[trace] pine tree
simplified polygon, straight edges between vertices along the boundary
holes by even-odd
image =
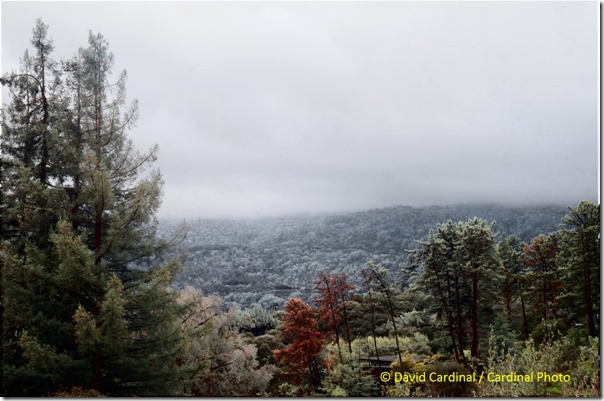
[[[389,283],[388,278],[388,271],[382,266],[369,263],[363,274],[371,288],[379,292],[385,297],[388,310],[393,327],[399,366],[403,366],[398,330],[396,323],[396,317],[395,306],[393,296],[393,288]]]
[[[363,283],[366,290],[366,297],[369,301],[361,303],[361,305],[367,305],[369,309],[370,316],[371,330],[371,336],[373,340],[375,355],[379,365],[380,361],[380,355],[378,349],[377,343],[376,326],[375,312],[376,306],[374,302],[374,297],[372,291],[372,277],[373,275],[371,271],[367,269],[363,269],[361,272],[363,279]]]
[[[10,103],[3,110],[2,172],[3,308],[3,394],[37,396],[78,388],[111,395],[174,395],[182,389],[176,362],[183,350],[178,315],[182,309],[169,285],[180,264],[179,260],[163,257],[175,241],[157,240],[155,214],[160,204],[162,179],[158,171],[145,172],[157,156],[157,146],[144,154],[138,153],[127,136],[138,114],[136,101],[126,108],[125,71],[112,83],[113,57],[102,35],[89,34],[89,45],[71,60],[58,63],[51,60],[52,40],[48,39],[48,27],[39,19],[34,29],[32,43],[37,51],[35,57],[24,56],[20,72],[6,74],[1,81],[11,92]]]
[[[497,254],[494,235],[492,228],[494,224],[489,224],[479,218],[473,218],[463,225],[457,250],[459,261],[463,267],[466,278],[471,284],[471,354],[472,358],[478,358],[480,338],[485,336],[481,332],[483,326],[493,321],[492,318],[496,315],[499,304],[499,300],[500,266],[500,260]]]
[[[517,331],[524,333],[524,339],[528,340],[530,333],[528,322],[527,311],[525,300],[527,296],[526,292],[528,287],[526,273],[526,267],[523,262],[524,258],[524,245],[518,236],[506,236],[504,235],[498,245],[498,253],[502,262],[503,274],[504,307],[511,327],[514,328],[515,318],[518,313],[521,315],[521,325],[517,326]],[[515,302],[520,302],[520,312],[515,312],[513,307]]]
[[[465,315],[461,312],[468,307],[466,295],[469,291],[468,285],[463,280],[462,270],[455,252],[460,232],[460,224],[450,221],[440,224],[435,231],[431,230],[426,241],[419,242],[419,247],[411,252],[409,260],[411,265],[418,267],[423,267],[423,274],[420,279],[420,284],[433,298],[440,316],[444,319],[446,325],[454,355],[457,362],[467,364],[464,352],[466,341],[466,335],[464,331],[465,323]]]
[[[0,80],[9,90],[10,104],[2,109],[2,158],[0,166],[2,173],[2,211],[1,230],[3,237],[8,239],[23,252],[26,240],[35,241],[39,247],[48,247],[50,228],[58,220],[52,204],[60,194],[49,185],[49,181],[56,175],[50,157],[51,149],[55,144],[51,137],[52,112],[55,102],[48,84],[54,69],[54,61],[49,57],[53,48],[52,39],[47,38],[48,27],[38,18],[32,33],[32,43],[36,51],[32,58],[27,50],[21,60],[20,70],[4,77]]]
[[[476,217],[465,222],[454,223],[450,221],[438,226],[436,231],[431,231],[427,241],[420,242],[420,247],[410,254],[410,264],[423,267],[424,272],[420,282],[427,291],[433,295],[439,311],[446,323],[455,357],[459,363],[470,364],[464,354],[465,346],[469,343],[471,356],[478,359],[481,341],[486,339],[485,330],[488,325],[495,322],[497,314],[501,312],[499,285],[501,281],[501,262],[497,253],[492,225]],[[465,330],[470,327],[470,334]]]
[[[568,307],[571,314],[570,318],[575,321],[579,320],[584,322],[577,325],[586,324],[589,336],[598,336],[597,322],[600,311],[600,206],[586,201],[582,201],[578,206],[569,208],[569,213],[562,219],[565,226],[563,233],[560,268],[564,277],[565,287],[560,297]],[[580,314],[585,314],[583,320]]]
[[[529,269],[528,276],[532,284],[531,289],[533,306],[535,310],[537,318],[544,319],[552,319],[558,316],[557,298],[562,286],[558,269],[558,256],[560,249],[560,232],[554,232],[547,235],[542,234],[532,239],[524,248],[524,263]]]

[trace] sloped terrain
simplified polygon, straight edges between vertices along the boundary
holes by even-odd
[[[177,279],[177,287],[189,285],[199,288],[206,294],[216,293],[229,300],[246,306],[258,302],[267,307],[281,306],[284,300],[296,296],[309,300],[315,278],[319,272],[346,273],[354,284],[360,285],[360,270],[370,261],[381,264],[391,271],[393,281],[406,266],[407,251],[413,247],[441,222],[466,220],[475,216],[496,223],[495,230],[508,235],[516,234],[525,242],[537,235],[557,230],[568,208],[560,206],[514,208],[489,205],[475,206],[436,206],[417,208],[401,206],[350,213],[323,215],[231,220],[200,219],[187,221],[188,234],[186,242],[187,256],[182,272]],[[172,221],[161,221],[160,232],[169,232],[177,223]]]

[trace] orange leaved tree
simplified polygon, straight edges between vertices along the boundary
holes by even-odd
[[[334,334],[340,360],[342,360],[342,355],[340,347],[340,330],[343,329],[346,337],[350,354],[352,353],[350,329],[348,324],[347,305],[350,297],[350,293],[355,287],[347,282],[347,278],[345,274],[328,275],[322,271],[315,283],[315,288],[322,295],[314,300],[319,306],[318,312],[320,320],[326,323],[330,330],[327,334]]]
[[[279,336],[289,345],[285,348],[274,352],[275,360],[286,367],[284,375],[293,385],[307,385],[312,388],[318,388],[321,382],[320,373],[321,364],[319,358],[325,339],[323,333],[319,332],[315,310],[299,298],[292,298],[286,303],[282,331]]]

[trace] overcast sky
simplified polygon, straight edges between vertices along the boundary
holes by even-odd
[[[103,33],[115,57],[114,71],[128,70],[128,94],[140,102],[140,119],[130,135],[141,150],[158,143],[161,150],[157,164],[165,179],[164,200],[159,217],[234,217],[358,210],[396,205],[414,206],[489,202],[515,205],[553,203],[573,206],[583,199],[598,201],[599,165],[598,86],[598,2],[186,2],[180,3],[2,2],[2,72],[16,68],[28,44],[36,17],[41,17],[48,24],[55,44],[54,59],[68,57],[87,44],[88,31]]]

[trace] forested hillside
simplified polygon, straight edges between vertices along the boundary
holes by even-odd
[[[412,208],[400,206],[354,213],[308,216],[231,220],[196,219],[187,221],[186,259],[175,283],[180,287],[191,285],[209,294],[216,293],[245,307],[258,302],[268,308],[282,307],[286,299],[296,296],[308,301],[312,299],[312,282],[319,272],[340,273],[347,274],[351,283],[357,285],[361,283],[361,270],[370,260],[380,264],[392,272],[405,272],[408,252],[440,222],[466,220],[472,217],[478,217],[490,222],[496,221],[495,230],[503,234],[519,236],[525,242],[539,234],[557,230],[568,208],[561,206],[515,208],[483,205]],[[180,223],[172,221],[162,221],[158,229],[167,236]]]
[[[11,95],[2,109],[0,228],[1,303],[1,395],[13,397],[240,396],[591,396],[600,396],[600,205],[586,200],[569,206],[510,208],[500,206],[396,207],[355,213],[248,220],[192,220],[183,229],[178,222],[158,222],[156,215],[161,202],[163,178],[153,167],[159,148],[140,153],[127,135],[139,113],[136,101],[126,105],[126,73],[112,74],[114,58],[103,35],[90,33],[87,44],[68,59],[54,60],[49,27],[39,18],[32,32],[32,54],[25,52],[19,70],[4,74],[1,81]]]

